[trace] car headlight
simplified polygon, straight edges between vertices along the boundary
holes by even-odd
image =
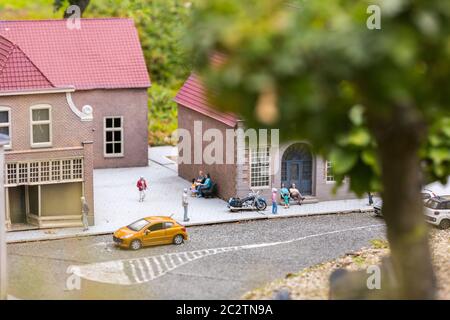
[[[133,234],[130,234],[123,236],[122,239],[127,239],[133,236]]]

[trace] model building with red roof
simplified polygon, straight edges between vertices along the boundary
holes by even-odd
[[[92,224],[94,219],[93,188],[93,168],[104,168],[146,166],[148,162],[147,90],[151,85],[137,31],[132,20],[116,18],[101,19],[81,19],[81,29],[68,28],[66,20],[0,21],[0,133],[9,135],[11,140],[6,149],[5,159],[6,209],[7,222],[9,226],[33,225],[40,228],[74,226],[81,225],[81,197],[84,196],[90,209],[88,221]]]
[[[244,198],[253,190],[257,190],[267,198],[271,198],[273,188],[295,186],[305,198],[304,203],[313,203],[321,201],[353,199],[357,196],[349,190],[349,180],[343,181],[343,186],[334,194],[335,180],[332,171],[332,163],[313,153],[309,141],[294,141],[282,142],[279,146],[271,146],[265,145],[252,147],[247,144],[240,147],[245,149],[240,151],[244,156],[244,163],[227,163],[227,157],[232,154],[231,159],[237,159],[238,153],[238,146],[230,150],[226,149],[218,160],[223,164],[196,163],[194,157],[196,145],[191,143],[187,152],[183,148],[182,144],[179,145],[179,158],[186,158],[184,151],[189,155],[187,161],[178,163],[178,175],[187,180],[191,179],[201,170],[209,172],[218,186],[218,196],[225,199],[236,196]],[[203,137],[206,131],[212,128],[219,130],[223,137],[228,137],[227,131],[231,129],[234,137],[238,129],[243,131],[247,129],[245,123],[236,115],[219,111],[217,107],[212,105],[208,98],[207,92],[202,80],[196,73],[192,73],[179,90],[174,100],[178,105],[178,128],[184,130],[189,133],[191,137]],[[212,60],[213,64],[223,63],[223,57],[215,55]],[[202,124],[196,132],[196,122]],[[201,141],[203,148],[207,145],[206,141]],[[273,167],[282,169],[274,171]]]

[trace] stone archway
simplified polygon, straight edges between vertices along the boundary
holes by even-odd
[[[313,157],[308,145],[301,143],[295,143],[288,147],[283,154],[281,166],[281,182],[285,184],[287,188],[293,183],[295,183],[300,192],[304,195],[312,195],[313,173]]]

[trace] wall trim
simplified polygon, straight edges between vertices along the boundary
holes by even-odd
[[[64,151],[80,150],[84,150],[85,149],[81,146],[79,147],[69,147],[55,148],[47,147],[49,148],[35,149],[24,150],[10,151],[6,151],[5,153],[6,157],[8,155],[20,154],[35,153],[47,152]]]
[[[72,87],[68,87],[66,88],[59,88],[39,89],[28,89],[18,90],[4,91],[0,92],[0,96],[8,96],[27,95],[44,94],[63,93],[74,92],[76,88]]]
[[[82,121],[92,121],[93,119],[93,115],[92,108],[90,105],[86,105],[82,107],[82,111],[79,110],[76,106],[72,98],[71,92],[66,92],[66,99],[69,106],[73,113],[78,116],[81,120]]]

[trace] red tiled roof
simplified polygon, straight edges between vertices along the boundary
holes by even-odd
[[[192,73],[177,94],[174,100],[178,104],[212,118],[229,126],[234,127],[239,119],[235,115],[218,111],[215,107],[210,104],[207,98],[206,91],[199,78],[196,74]]]
[[[150,86],[150,81],[139,39],[133,20],[120,18],[108,18],[104,19],[81,19],[81,29],[68,29],[65,20],[38,20],[16,21],[0,21],[0,34],[19,47],[34,64],[49,80],[54,86],[61,87],[73,86],[79,90],[127,88],[145,88]]]
[[[219,67],[221,66],[227,62],[227,57],[225,54],[218,52],[214,52],[214,53],[210,55],[210,62],[213,67]]]
[[[23,52],[21,49],[0,35],[0,91],[11,91],[31,89],[46,89],[55,87],[52,84]]]

